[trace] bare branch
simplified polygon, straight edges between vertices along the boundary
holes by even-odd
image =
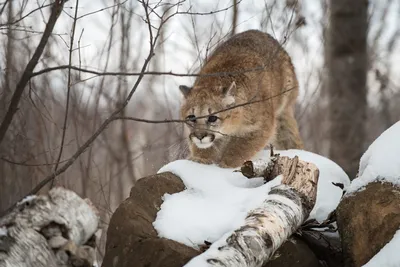
[[[195,117],[195,119],[207,118],[207,117],[211,115],[215,115],[223,112],[235,109],[241,107],[257,103],[264,102],[283,95],[284,94],[294,89],[295,88],[291,88],[289,89],[284,91],[276,95],[266,98],[259,99],[250,101],[232,106],[209,114],[207,115]],[[129,117],[117,116],[113,118],[115,119],[113,120],[129,120],[146,123],[160,124],[169,123],[186,123],[186,124],[190,122],[190,120],[188,119],[180,120],[182,119],[172,119],[154,120],[139,118],[133,117]]]
[[[245,73],[249,72],[253,72],[262,70],[267,67],[261,67],[246,69],[240,71],[230,72],[221,72],[209,74],[197,74],[179,73],[175,73],[171,71],[167,72],[150,71],[144,72],[102,72],[94,70],[91,70],[74,66],[64,65],[59,65],[61,66],[51,67],[32,73],[31,77],[33,77],[57,70],[61,70],[70,69],[99,76],[125,76],[158,75],[164,75],[182,77],[195,77],[218,76],[229,76],[229,75]]]
[[[5,8],[7,5],[8,4],[8,0],[5,0],[4,4],[3,2],[3,5],[0,10],[0,15],[4,12]]]

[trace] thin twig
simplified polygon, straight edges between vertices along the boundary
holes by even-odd
[[[18,19],[14,21],[2,24],[0,24],[1,27],[6,26],[10,26],[17,23],[21,21],[27,17],[35,12],[52,5],[57,3],[49,3],[51,4],[42,5],[37,8],[32,10],[26,14],[22,16]],[[4,8],[7,2],[6,0],[6,2],[2,8]],[[2,10],[1,10],[0,14],[4,11]]]
[[[6,158],[2,157],[0,159],[10,164],[22,166],[31,167],[49,166],[61,163],[68,161],[68,159],[59,161],[60,162],[50,163],[35,163],[37,164],[31,163],[33,164],[22,162],[16,162]]]
[[[175,13],[175,15],[180,14],[191,15],[195,15],[202,16],[215,14],[226,11],[230,9],[236,5],[240,4],[243,1],[241,0],[240,0],[235,3],[230,5],[225,8],[220,9],[218,10],[206,12],[189,12],[190,8],[188,11],[180,11]]]
[[[126,0],[121,3],[116,4],[111,6],[107,6],[107,7],[96,10],[92,12],[90,12],[80,16],[77,18],[78,20],[87,16],[95,14],[103,11],[109,9],[125,4],[128,1]]]
[[[54,168],[54,172],[57,171],[62,155],[64,146],[66,132],[68,119],[69,109],[70,96],[71,82],[71,69],[69,69],[68,72],[67,85],[66,106],[63,125],[62,130],[62,134],[60,148],[55,167]],[[76,24],[77,20],[78,8],[79,0],[76,0],[75,11],[74,18],[71,31],[71,34],[69,50],[69,59],[68,64],[71,65],[72,63],[72,57],[74,41]],[[53,187],[55,179],[54,178],[51,182],[50,187],[51,188]]]
[[[15,113],[18,109],[18,105],[24,90],[30,79],[32,74],[33,70],[37,64],[42,54],[50,36],[54,28],[56,22],[62,10],[65,0],[56,0],[53,5],[51,13],[47,24],[45,30],[39,43],[32,57],[26,66],[21,78],[18,82],[15,90],[12,97],[6,114],[0,126],[0,144],[1,144],[11,123]]]

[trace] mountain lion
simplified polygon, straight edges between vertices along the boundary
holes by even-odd
[[[234,168],[241,166],[245,160],[249,160],[270,143],[277,149],[304,148],[294,116],[294,108],[298,92],[298,83],[293,65],[289,56],[279,43],[268,34],[255,30],[250,30],[235,35],[218,46],[206,60],[192,88],[184,85],[179,87],[184,96],[184,102],[181,107],[181,118],[187,120],[189,131],[190,160],[206,164],[216,164],[221,167]]]

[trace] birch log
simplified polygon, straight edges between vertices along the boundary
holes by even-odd
[[[51,189],[47,195],[30,196],[21,201],[11,213],[0,219],[0,267],[47,267],[92,266],[94,261],[94,247],[95,239],[94,235],[98,228],[99,219],[97,210],[88,199],[83,199],[73,192],[61,187]]]
[[[260,267],[271,259],[274,253],[298,228],[308,217],[310,212],[315,204],[319,171],[317,167],[313,164],[299,160],[297,156],[292,159],[287,157],[281,157],[275,154],[273,162],[273,166],[260,162],[253,162],[253,167],[256,173],[265,173],[260,170],[260,165],[270,168],[267,173],[277,175],[283,175],[282,184],[271,189],[261,206],[250,212],[246,218],[243,226],[235,231],[222,242],[216,241],[207,251],[191,260],[185,267],[212,267],[216,266],[245,267]]]

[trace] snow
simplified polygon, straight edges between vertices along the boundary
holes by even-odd
[[[384,181],[389,182],[395,185],[400,185],[400,159],[399,155],[400,147],[400,120],[385,131],[371,144],[360,160],[359,171],[359,177],[353,180],[351,184],[347,190],[346,195],[350,195],[355,192],[364,188],[368,183],[376,181]]]
[[[17,203],[17,205],[21,205],[27,202],[30,202],[36,198],[36,196],[34,195],[31,195],[27,196],[21,200],[21,201]]]
[[[242,224],[247,213],[250,209],[255,207],[262,202],[271,187],[280,183],[280,176],[267,184],[263,184],[263,178],[249,179],[245,178],[242,174],[235,172],[231,169],[223,169],[213,165],[205,165],[185,160],[179,160],[169,164],[161,169],[159,172],[171,171],[182,179],[187,188],[186,190],[175,194],[164,194],[164,201],[153,225],[158,232],[160,237],[169,238],[193,247],[204,243],[204,241],[214,242],[222,236],[222,234],[233,230],[237,228]]]
[[[365,267],[398,267],[400,264],[400,255],[399,251],[400,245],[400,230],[398,230],[393,237],[391,241],[384,246],[370,261],[364,265],[362,266]]]
[[[8,234],[7,228],[4,226],[2,227],[0,227],[0,237],[5,236],[9,235]]]
[[[213,243],[242,225],[248,212],[261,204],[272,187],[281,183],[280,175],[264,185],[262,178],[249,179],[233,169],[226,169],[213,165],[205,165],[185,160],[178,160],[168,164],[160,169],[158,173],[171,172],[180,177],[183,181],[186,187],[184,191],[173,194],[165,194],[163,198],[164,201],[153,225],[160,237],[168,238],[196,248],[206,240]],[[301,150],[288,150],[284,151],[275,151],[283,156],[293,157],[297,154],[300,159],[315,163],[320,171],[317,193],[317,202],[309,217],[322,221],[336,208],[342,195],[342,190],[331,183],[344,183],[345,189],[349,184],[349,178],[337,164],[328,159],[313,153]],[[261,159],[269,160],[269,149],[259,153],[254,159]]]

